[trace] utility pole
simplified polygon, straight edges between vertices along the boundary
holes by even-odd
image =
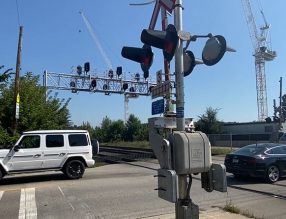
[[[282,127],[282,122],[284,119],[283,111],[282,108],[283,108],[282,103],[282,78],[281,76],[279,81],[280,85],[280,89],[279,102],[279,129],[283,128]]]
[[[14,110],[12,126],[13,133],[14,135],[16,134],[17,126],[17,121],[19,118],[19,104],[20,100],[19,89],[19,83],[21,64],[21,56],[22,46],[22,42],[23,26],[20,26],[19,34],[18,47],[17,55],[16,68],[15,80],[14,95]]]
[[[184,98],[184,77],[183,70],[184,72],[183,55],[183,43],[182,39],[179,39],[177,49],[175,55],[175,65],[176,97],[176,122],[178,131],[185,131],[185,127],[184,106],[185,103]],[[176,215],[176,219],[199,218],[199,209],[197,205],[193,204],[191,199],[189,197],[188,180],[187,182],[188,176],[186,175],[178,174],[178,199],[175,206]],[[175,4],[174,13],[174,24],[178,32],[183,30],[182,13],[182,0],[177,0]],[[191,185],[191,175],[189,175],[189,188]]]
[[[176,88],[176,106],[177,116],[176,114],[177,122],[177,130],[179,131],[183,131],[185,130],[184,107],[184,88],[183,67],[183,46],[182,41],[180,38],[178,41],[178,46],[176,50],[175,56],[175,60]],[[178,32],[182,30],[182,0],[177,0],[175,5],[174,14],[174,24]]]

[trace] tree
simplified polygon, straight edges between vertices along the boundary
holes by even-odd
[[[137,136],[136,135],[136,140],[141,141],[148,141],[149,137],[149,135],[148,124],[141,124],[141,127]]]
[[[109,141],[114,142],[123,140],[123,137],[122,137],[124,133],[125,128],[124,123],[122,120],[116,120],[118,121],[113,121],[110,125],[108,130],[107,137]]]
[[[88,131],[91,138],[92,140],[94,137],[95,131],[94,129],[88,121],[86,122],[82,122],[84,123],[80,126],[76,127],[76,129],[88,130],[86,131]]]
[[[1,74],[0,75],[0,83],[7,82],[10,77],[11,74],[15,74],[14,73],[10,71],[14,70],[11,68],[9,69],[8,69]],[[1,69],[5,66],[3,64],[1,67],[0,65],[0,69]]]
[[[122,120],[113,121],[107,117],[106,117],[102,120],[101,127],[102,128],[98,128],[98,126],[95,130],[96,134],[98,140],[104,142],[112,142],[124,140],[123,139],[122,135],[123,136],[125,128],[124,123]]]
[[[142,129],[140,120],[132,114],[131,114],[126,124],[125,132],[124,136],[124,140],[129,141],[140,140],[140,135],[141,129]]]
[[[102,120],[101,127],[101,138],[103,142],[109,142],[108,133],[109,129],[110,131],[111,122],[112,124],[111,118],[110,120],[107,116]]]
[[[11,136],[10,136],[8,132],[2,128],[0,124],[0,149],[7,149],[15,143],[19,137],[19,135]]]
[[[281,105],[282,109],[282,116],[281,114],[282,118],[281,117],[282,121],[280,122],[285,122],[286,118],[286,95],[285,93],[282,97],[282,101]]]
[[[24,76],[20,78],[20,117],[18,121],[18,126],[17,131],[20,132],[31,130],[56,129],[63,129],[70,126],[70,119],[69,111],[67,107],[69,100],[61,99],[57,98],[57,93],[52,97],[50,91],[47,96],[45,88],[39,85],[39,76],[33,76],[31,72],[27,72]],[[10,86],[4,87],[0,96],[0,123],[5,130],[11,133],[11,122],[13,117],[14,109],[14,83],[11,83]]]
[[[208,107],[206,110],[206,112],[200,116],[199,115],[199,119],[196,123],[196,130],[201,131],[207,134],[217,134],[221,133],[221,123],[217,118],[217,114],[219,109],[213,109],[212,107]]]
[[[104,134],[102,129],[100,128],[102,127],[97,127],[99,126],[95,127],[94,132],[94,136],[93,134],[92,138],[96,139],[100,142],[104,142]]]

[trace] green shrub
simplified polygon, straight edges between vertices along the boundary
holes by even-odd
[[[0,149],[7,149],[11,146],[15,144],[15,143],[19,137],[19,135],[16,135],[12,137],[8,134],[6,130],[4,130],[0,125]]]

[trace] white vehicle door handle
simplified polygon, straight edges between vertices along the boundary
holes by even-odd
[[[37,158],[41,156],[41,154],[37,154],[32,157]]]

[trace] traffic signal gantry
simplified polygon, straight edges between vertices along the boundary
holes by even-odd
[[[47,89],[65,90],[70,91],[73,93],[83,92],[96,93],[102,93],[106,95],[116,94],[120,94],[124,95],[124,121],[127,122],[128,116],[128,104],[130,98],[137,98],[140,96],[149,96],[151,93],[151,89],[157,84],[149,78],[148,79],[138,73],[132,74],[124,74],[122,66],[117,67],[116,70],[110,69],[105,72],[100,74],[90,71],[90,63],[86,62],[83,66],[79,65],[69,74],[63,73],[44,71],[43,80],[43,86]]]
[[[152,88],[156,85],[155,83],[142,77],[138,72],[132,77],[127,78],[123,76],[123,70],[121,66],[117,67],[115,71],[110,69],[104,74],[99,75],[90,73],[90,66],[89,62],[86,62],[83,69],[79,64],[76,68],[76,72],[72,72],[71,74],[63,73],[50,72],[46,70],[44,73],[44,85],[47,89],[68,90],[72,92],[72,93],[76,93],[80,91],[98,93],[103,93],[107,95],[114,94],[122,94],[134,97],[143,96],[149,96]]]
[[[124,47],[121,53],[123,57],[140,63],[145,76],[149,76],[149,72],[153,59],[153,53],[151,47],[160,48],[163,52],[164,61],[168,62],[168,66],[175,55],[175,80],[163,80],[157,72],[157,85],[151,88],[151,94],[153,99],[160,97],[163,98],[152,103],[152,114],[158,114],[164,112],[164,117],[157,117],[149,118],[149,142],[160,164],[160,168],[157,175],[158,179],[158,196],[167,201],[175,203],[176,215],[176,219],[184,219],[186,218],[199,219],[199,207],[193,203],[190,197],[190,191],[192,183],[192,174],[197,174],[201,173],[201,186],[208,192],[215,190],[225,193],[227,189],[225,165],[221,164],[216,164],[212,162],[211,153],[211,146],[208,137],[204,133],[195,131],[193,129],[185,129],[186,125],[184,115],[184,77],[189,76],[197,64],[203,64],[210,66],[217,64],[222,58],[227,50],[233,52],[236,50],[227,47],[226,41],[223,36],[210,34],[202,35],[191,35],[190,33],[182,31],[182,0],[157,0],[155,6],[149,29],[144,29],[141,33],[142,48]],[[169,24],[165,30],[154,30],[159,8],[163,14],[166,9],[171,13],[174,9],[174,24]],[[201,59],[196,59],[192,51],[188,50],[188,45],[200,38],[207,38],[203,51]],[[166,101],[170,96],[174,87],[176,88],[175,97],[176,110],[171,115],[168,111],[171,109],[165,106]],[[187,43],[183,49],[183,42]],[[170,69],[165,69],[165,71],[170,71]]]

